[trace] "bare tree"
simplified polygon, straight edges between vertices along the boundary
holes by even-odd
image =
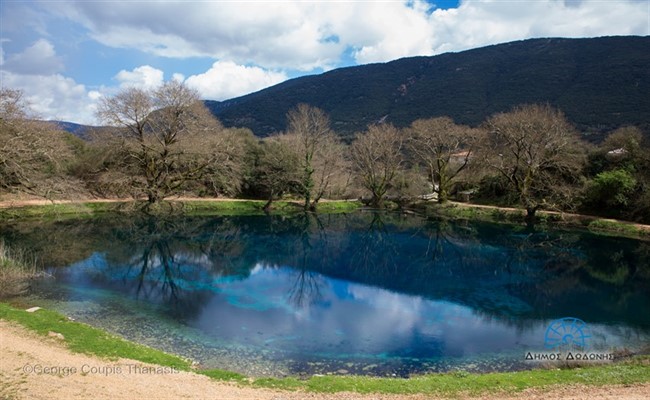
[[[443,203],[447,201],[452,184],[455,178],[468,167],[479,141],[479,131],[468,127],[457,125],[448,116],[429,119],[421,119],[413,122],[410,129],[411,134],[408,147],[414,157],[414,161],[426,168],[427,175],[434,192],[438,194],[438,202]]]
[[[268,199],[263,210],[269,210],[274,200],[281,197],[285,193],[291,191],[300,184],[302,176],[300,169],[300,161],[297,155],[288,145],[285,141],[281,140],[277,137],[272,137],[266,139],[262,144],[258,156],[256,157],[254,169],[252,175],[252,180],[258,188]]]
[[[214,164],[223,155],[222,148],[225,139],[222,126],[210,113],[200,100],[197,92],[176,81],[169,81],[156,90],[151,91],[133,88],[124,90],[113,97],[103,98],[98,107],[98,116],[104,121],[121,129],[121,144],[127,154],[126,167],[133,169],[134,175],[131,184],[136,190],[147,197],[149,204],[154,204],[173,194],[177,194],[188,183],[201,179],[209,166]]]
[[[346,148],[333,133],[322,138],[317,149],[309,159],[309,167],[306,168],[307,160],[304,143],[300,135],[289,133],[278,137],[278,140],[286,144],[300,162],[301,178],[297,181],[298,191],[304,198],[304,204],[306,210],[316,211],[319,202],[326,194],[346,192],[346,178],[350,173],[349,163],[345,157]]]
[[[28,104],[24,101],[22,91],[3,88],[0,91],[0,189],[21,191],[33,195],[50,198],[68,195],[79,191],[77,182],[71,182],[66,175],[66,168],[75,155],[73,147],[79,140],[74,138],[69,134],[58,129],[55,125],[37,120],[31,114]]]
[[[212,153],[214,157],[204,172],[202,180],[198,182],[202,187],[198,190],[204,190],[209,194],[213,196],[225,195],[230,196],[235,196],[241,192],[244,176],[244,160],[249,143],[255,140],[253,133],[247,129],[235,128],[226,129],[210,141],[213,148]]]
[[[300,103],[296,108],[289,111],[287,115],[288,123],[288,134],[301,161],[302,177],[300,181],[301,192],[304,197],[304,210],[314,209],[330,182],[329,176],[334,172],[329,163],[336,163],[337,153],[332,151],[336,146],[337,139],[330,127],[329,117],[321,109]],[[319,174],[317,183],[314,174]]]
[[[395,178],[403,163],[403,157],[402,153],[403,141],[399,130],[389,124],[371,125],[366,133],[359,135],[352,145],[351,150],[351,156],[354,167],[363,187],[372,193],[371,205],[381,208],[386,194],[391,187]]]
[[[310,206],[310,210],[316,210],[317,203],[324,197],[330,198],[343,195],[346,191],[349,185],[352,172],[349,160],[346,157],[347,147],[338,140],[333,134],[325,139],[321,148],[315,155],[313,160],[314,170],[314,185],[312,189],[312,202]]]
[[[547,105],[525,105],[517,107],[510,112],[497,114],[488,119],[485,125],[490,132],[489,149],[487,160],[488,164],[506,178],[518,196],[522,205],[526,209],[528,222],[533,222],[537,210],[542,207],[557,207],[562,201],[572,201],[572,185],[578,181],[581,169],[584,164],[584,148],[580,145],[578,135],[561,112]]]

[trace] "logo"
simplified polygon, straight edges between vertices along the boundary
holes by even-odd
[[[544,338],[544,345],[547,350],[546,352],[527,352],[525,356],[525,361],[544,362],[551,362],[555,361],[564,362],[607,362],[615,359],[613,352],[600,352],[586,351],[591,337],[591,330],[585,322],[577,318],[569,317],[553,320],[547,327]]]
[[[561,349],[578,349],[583,350],[587,347],[589,338],[591,338],[591,332],[587,324],[583,321],[579,319],[570,317],[566,317],[552,321],[547,328],[545,335],[544,342],[545,348],[550,350]]]

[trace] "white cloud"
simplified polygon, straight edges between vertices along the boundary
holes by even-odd
[[[343,48],[342,44],[323,40],[330,35],[318,14],[323,5],[318,3],[272,2],[161,2],[157,3],[147,2],[58,2],[45,4],[49,9],[75,22],[81,23],[89,29],[94,39],[107,46],[121,48],[134,48],[154,55],[179,58],[200,56],[233,61],[242,64],[254,63],[269,68],[281,67],[305,70],[336,62]]]
[[[3,86],[22,90],[31,109],[35,113],[37,118],[52,120],[74,121],[79,123],[92,124],[96,122],[94,114],[96,109],[96,103],[97,97],[93,96],[93,92],[88,93],[84,85],[79,84],[72,79],[59,74],[49,75],[21,75],[2,70],[0,74],[0,78]]]
[[[536,37],[588,37],[614,35],[650,35],[650,16],[646,2],[620,0],[568,2],[556,0],[524,1],[479,1],[471,0],[462,2],[458,9],[436,10],[430,16],[430,25],[433,29],[433,45],[432,49],[434,54],[450,51],[458,51],[491,44]]]
[[[435,54],[447,51],[456,51],[486,44],[533,37],[558,36],[576,37],[631,34],[650,35],[647,1],[623,0],[602,1],[596,0],[571,1],[553,0],[513,1],[465,0],[455,9],[431,11],[429,3],[422,0],[384,2],[192,2],[55,2],[46,5],[60,14],[87,27],[93,38],[110,47],[135,48],[154,55],[179,58],[199,56],[232,61],[239,64],[254,64],[264,68],[306,70],[334,67],[348,50],[358,63],[385,61],[406,56]]]
[[[387,61],[407,56],[428,55],[432,54],[432,29],[428,19],[429,13],[429,5],[421,0],[412,2],[394,2],[369,4],[365,3],[353,3],[351,9],[344,15],[333,14],[330,18],[334,31],[347,46],[353,49],[353,56],[357,63],[366,63]]]
[[[77,83],[74,79],[57,74],[45,75],[35,75],[19,74],[4,70],[0,71],[0,78],[3,86],[23,90],[26,99],[37,118],[70,121],[85,124],[94,125],[98,123],[95,116],[97,102],[102,96],[115,94],[120,88],[135,87],[147,89],[155,88],[163,84],[163,71],[145,64],[130,71],[122,70],[115,77],[120,87],[102,87],[98,89],[89,90],[85,85]],[[283,73],[269,71],[256,67],[241,66],[231,62],[217,62],[205,73],[191,76],[185,80],[182,74],[173,74],[173,79],[186,82],[189,86],[198,90],[202,97],[221,100],[249,93],[288,79]]]
[[[189,86],[198,90],[202,97],[208,99],[223,100],[239,96],[256,91],[281,82],[288,78],[284,73],[268,71],[258,67],[253,67],[238,65],[233,62],[225,62],[221,61],[214,63],[212,67],[204,73],[188,77],[185,82]]]
[[[31,46],[26,48],[23,52],[9,55],[2,65],[5,70],[21,74],[36,75],[48,75],[62,71],[64,67],[61,58],[57,56],[53,45],[45,39],[40,39]]]
[[[164,81],[163,78],[164,73],[160,70],[152,67],[148,65],[144,65],[133,69],[132,71],[121,70],[114,78],[119,82],[121,88],[133,87],[143,89],[154,89],[162,85]]]
[[[178,72],[171,77],[196,88],[204,98],[225,99],[261,89],[285,80],[287,70],[330,69],[340,65],[342,59],[351,59],[358,63],[379,62],[407,56],[436,54],[531,37],[588,37],[610,35],[650,35],[650,13],[647,0],[531,0],[525,1],[465,0],[456,8],[432,11],[429,4],[422,0],[380,2],[147,2],[80,2],[66,1],[11,4],[2,16],[3,34],[10,35],[0,41],[17,40],[12,34],[28,28],[36,42],[18,53],[8,53],[8,46],[0,47],[0,60],[3,86],[23,89],[37,111],[47,118],[68,119],[76,122],[93,123],[94,105],[98,97],[128,86],[151,88],[163,84],[164,72],[149,65],[117,72],[113,86],[91,91],[71,78],[60,74],[64,68],[63,59],[55,52],[54,43],[59,51],[67,46],[54,41],[60,24],[66,23],[81,32],[77,24],[83,25],[91,38],[109,47],[139,50],[153,55],[174,58],[209,57],[217,60],[207,72],[186,77]],[[18,23],[8,16],[33,14],[34,18]]]
[[[90,124],[95,123],[96,97],[91,96],[93,92],[88,93],[85,86],[76,82],[72,79],[57,73],[63,69],[63,63],[61,59],[56,53],[53,45],[45,39],[40,39],[20,53],[8,55],[2,54],[0,60],[2,67],[0,71],[0,79],[3,87],[22,90],[26,101],[35,118],[70,121]],[[8,41],[4,38],[2,42]]]

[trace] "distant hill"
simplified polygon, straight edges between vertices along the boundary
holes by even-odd
[[[639,125],[646,133],[650,133],[650,37],[609,37],[586,39],[534,39],[497,45],[456,53],[449,53],[431,57],[412,57],[381,64],[374,64],[338,69],[319,75],[296,78],[252,94],[222,102],[206,101],[206,105],[227,126],[241,126],[251,128],[256,135],[266,136],[285,129],[287,110],[302,102],[324,109],[331,117],[334,129],[345,137],[362,130],[369,124],[384,119],[398,126],[405,126],[419,118],[448,115],[458,123],[477,125],[494,113],[511,109],[515,105],[526,103],[548,103],[561,109],[578,128],[598,139],[602,133],[627,124]]]
[[[91,139],[93,134],[99,133],[105,131],[109,131],[113,128],[106,126],[98,126],[84,125],[70,122],[62,121],[46,121],[52,124],[56,127],[61,130],[66,131],[82,139],[87,140]]]
[[[94,127],[70,122],[62,121],[48,121],[53,124],[58,128],[62,130],[66,131],[80,137],[84,137],[87,132]]]

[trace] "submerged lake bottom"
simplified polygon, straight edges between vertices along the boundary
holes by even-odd
[[[531,369],[547,363],[544,354],[567,353],[608,356],[624,352],[648,352],[650,341],[650,243],[573,231],[536,230],[519,226],[449,222],[399,214],[364,211],[349,214],[273,216],[159,217],[106,215],[92,219],[43,222],[18,220],[2,227],[0,238],[10,245],[32,250],[52,277],[39,280],[26,300],[139,343],[195,360],[201,367],[231,370],[254,376],[341,374],[406,377],[415,374],[456,371],[481,372]]]

